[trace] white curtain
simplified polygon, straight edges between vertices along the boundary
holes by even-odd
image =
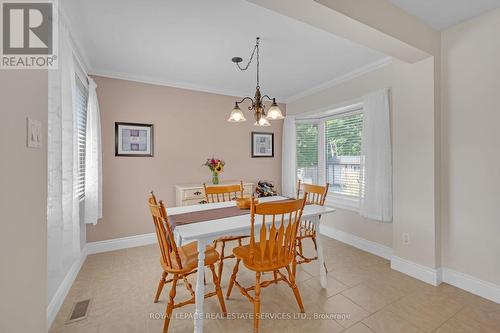
[[[75,187],[78,165],[77,144],[75,135],[76,127],[74,119],[74,106],[75,74],[72,50],[69,33],[62,20],[59,20],[59,65],[58,69],[48,71],[49,90],[48,95],[48,202],[47,210],[48,226],[48,251],[47,255],[48,267],[48,300],[51,301],[58,287],[66,275],[71,266],[80,255],[79,199],[76,194]]]
[[[287,115],[284,120],[283,128],[282,149],[282,195],[287,197],[294,198],[296,195],[296,181],[297,183],[296,174],[296,133],[295,116],[291,115]]]
[[[89,78],[89,94],[87,108],[86,150],[85,181],[85,223],[97,225],[98,219],[102,218],[102,163],[101,140],[101,134],[100,115],[98,101],[96,91],[97,86],[93,79]]]
[[[364,112],[361,153],[361,185],[360,214],[364,217],[380,221],[388,222],[392,222],[392,157],[389,102],[389,89],[385,89],[368,94],[363,97],[363,108]]]

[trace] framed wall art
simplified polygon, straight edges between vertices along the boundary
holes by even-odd
[[[115,122],[115,156],[144,157],[153,157],[153,125],[151,124],[128,123],[120,122]]]
[[[251,158],[268,157],[274,157],[274,133],[260,132],[251,132]]]

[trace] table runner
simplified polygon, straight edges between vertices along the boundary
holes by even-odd
[[[169,216],[170,223],[175,227],[176,226],[184,225],[194,223],[202,222],[212,220],[225,218],[250,214],[250,209],[240,209],[236,206],[230,206],[232,207],[227,207],[210,209],[201,211],[197,211],[179,214]]]
[[[172,227],[184,225],[201,222],[212,220],[244,215],[250,215],[250,209],[241,209],[236,206],[216,208],[200,211],[196,211],[172,215],[169,216],[169,220]],[[281,200],[271,201],[268,203],[274,203],[287,201],[295,199],[288,198]]]

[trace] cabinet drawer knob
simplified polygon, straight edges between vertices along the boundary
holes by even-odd
[[[203,194],[199,191],[197,191],[193,193],[195,194],[193,195],[199,195]]]

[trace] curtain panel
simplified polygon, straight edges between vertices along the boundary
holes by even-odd
[[[80,256],[80,224],[79,199],[75,192],[76,177],[78,173],[78,165],[77,142],[75,134],[76,129],[74,107],[75,78],[74,57],[69,34],[64,22],[60,19],[59,30],[59,67],[48,71],[49,90],[48,95],[48,195],[47,217],[48,231],[47,240],[48,251],[47,255],[48,267],[48,300],[50,301],[72,265]]]
[[[296,126],[295,122],[296,120],[294,115],[287,115],[284,120],[283,128],[282,151],[282,194],[287,197],[294,198],[296,194]]]
[[[393,217],[392,194],[392,155],[390,119],[389,89],[384,89],[369,94],[363,97],[363,108],[364,112],[361,151],[361,176],[360,215],[367,218],[385,222],[391,222]]]
[[[87,108],[86,150],[85,171],[85,223],[90,224],[97,224],[98,220],[102,218],[102,162],[101,139],[101,133],[100,114],[96,90],[97,86],[93,79],[89,78],[89,94]]]

